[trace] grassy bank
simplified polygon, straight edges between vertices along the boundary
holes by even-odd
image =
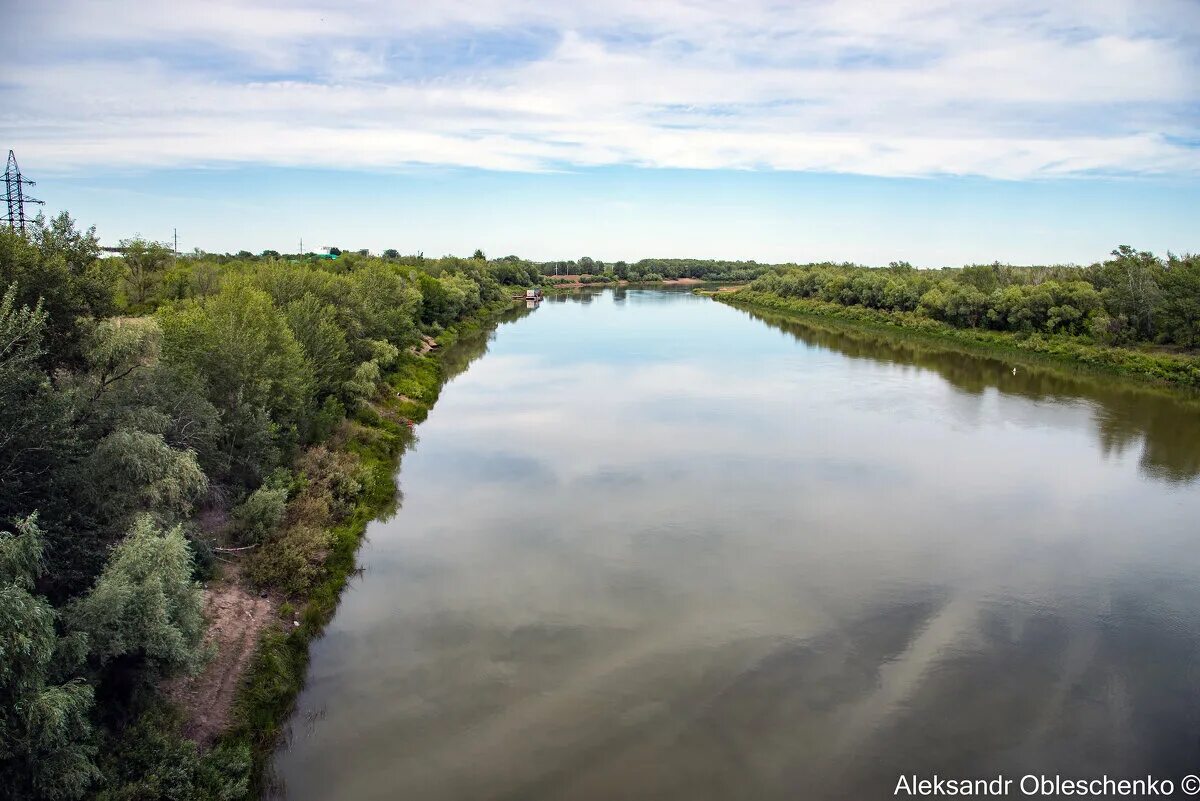
[[[290,597],[281,614],[281,625],[266,628],[235,701],[233,727],[218,740],[218,747],[249,746],[252,760],[251,783],[246,798],[260,797],[269,780],[266,768],[305,680],[310,644],[334,615],[342,590],[356,570],[356,553],[369,523],[395,510],[395,486],[393,478],[399,458],[416,439],[409,423],[423,422],[449,376],[440,354],[463,337],[487,331],[512,304],[505,302],[485,308],[477,314],[449,328],[438,337],[439,350],[423,355],[404,353],[386,381],[387,390],[345,422],[328,446],[331,452],[354,457],[360,488],[350,509],[329,529],[330,541],[317,582],[305,593]],[[319,482],[323,476],[308,476],[309,482]]]
[[[717,300],[735,306],[774,311],[796,316],[832,319],[880,330],[955,343],[974,350],[1011,353],[1191,389],[1200,389],[1200,357],[1158,350],[1102,346],[1081,337],[1040,334],[1020,334],[969,328],[956,328],[916,313],[884,311],[800,298],[784,298],[771,293],[743,289],[736,292],[705,293]]]

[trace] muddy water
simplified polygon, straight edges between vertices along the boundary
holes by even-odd
[[[313,654],[310,677],[274,766],[289,799],[766,799],[891,797],[898,776],[1159,775],[1177,779],[1200,768],[1200,412],[1196,402],[1099,378],[982,358],[846,330],[758,316],[679,291],[610,292],[547,302],[531,314],[499,328],[487,348],[446,387],[397,477],[405,499],[394,518],[373,524],[359,559],[364,567]]]

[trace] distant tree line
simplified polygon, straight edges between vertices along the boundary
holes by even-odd
[[[774,268],[752,281],[749,289],[786,298],[803,298],[893,312],[914,312],[959,328],[1075,335],[1109,345],[1148,342],[1191,348],[1200,346],[1200,255],[1168,255],[1165,259],[1124,246],[1112,251],[1112,258],[1089,266],[1019,267],[996,264],[920,271],[903,262],[876,269],[847,265],[823,264]]]

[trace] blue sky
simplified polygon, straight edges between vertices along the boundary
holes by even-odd
[[[785,260],[847,259],[878,265],[897,258],[931,266],[998,260],[1023,263],[1088,262],[1121,243],[1161,251],[1200,251],[1200,3],[1190,0],[1022,0],[846,2],[540,2],[468,0],[425,3],[349,1],[323,7],[309,3],[69,0],[60,4],[20,4],[5,11],[20,41],[0,56],[0,144],[14,148],[49,209],[66,208],[110,242],[134,234],[165,240],[177,226],[182,247],[222,250],[337,246],[464,254],[476,249],[539,258],[685,256]]]

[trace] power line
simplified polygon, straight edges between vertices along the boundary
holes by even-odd
[[[43,201],[25,195],[23,187],[35,185],[34,181],[24,178],[21,173],[13,151],[9,150],[6,170],[4,175],[6,192],[8,225],[24,234],[27,221],[24,206],[27,203],[42,205]]]

